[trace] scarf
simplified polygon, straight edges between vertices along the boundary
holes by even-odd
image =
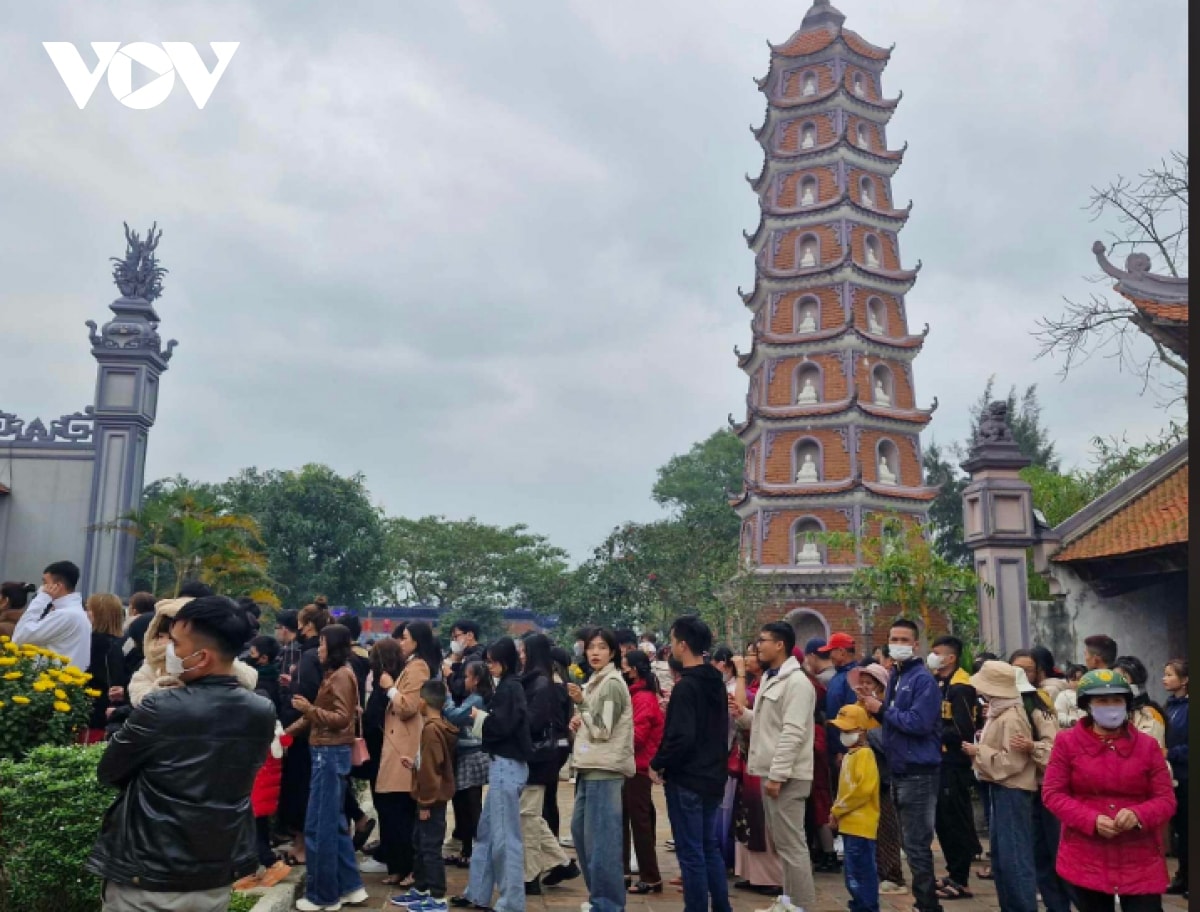
[[[980,735],[981,742],[986,736],[987,731],[993,720],[1000,716],[1003,712],[1011,708],[1023,707],[1023,700],[1018,696],[1017,698],[993,698],[989,700],[986,715],[986,721]]]

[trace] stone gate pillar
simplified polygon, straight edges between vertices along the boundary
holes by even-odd
[[[166,370],[177,341],[170,340],[164,350],[157,329],[160,321],[152,303],[161,295],[161,276],[167,271],[159,266],[154,252],[161,234],[152,227],[144,240],[126,227],[127,252],[124,260],[114,258],[113,279],[123,294],[109,306],[115,316],[98,331],[94,321],[87,321],[98,369],[94,411],[95,455],[88,536],[81,592],[112,592],[124,599],[129,596],[136,539],[124,530],[127,515],[140,508],[148,433],[156,418],[160,375]]]
[[[1008,425],[1007,403],[999,401],[990,404],[984,412],[968,458],[961,466],[970,474],[970,481],[963,493],[965,543],[971,552],[974,568],[979,579],[978,596],[981,619],[981,637],[988,648],[1003,657],[1018,648],[1026,648],[1030,642],[1026,551],[1037,539],[1032,503],[1032,487],[1019,477],[1018,471],[1032,463],[1021,453]]]

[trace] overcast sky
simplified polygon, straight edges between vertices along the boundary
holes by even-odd
[[[734,289],[753,285],[753,260],[741,233],[757,224],[757,200],[742,175],[759,171],[762,154],[747,127],[761,123],[765,103],[751,79],[767,72],[767,41],[782,43],[801,25],[806,0],[459,0],[301,4],[230,2],[54,2],[15,5],[0,24],[0,207],[0,330],[6,367],[0,409],[48,419],[91,403],[95,370],[83,321],[108,319],[110,257],[124,252],[121,224],[163,227],[159,258],[170,271],[158,306],[164,337],[181,340],[163,385],[146,480],[172,474],[219,481],[243,467],[290,468],[312,461],[363,474],[388,513],[526,523],[582,559],[618,523],[661,515],[648,496],[658,466],[743,412],[746,383],[731,348],[749,348],[749,316]],[[1113,362],[1095,358],[1062,383],[1030,334],[1037,316],[1096,289],[1081,277],[1096,272],[1089,245],[1104,233],[1083,210],[1091,185],[1144,169],[1186,142],[1186,1],[840,0],[850,28],[895,52],[883,78],[885,95],[905,94],[888,132],[892,145],[910,144],[894,183],[898,203],[915,202],[900,244],[906,264],[925,263],[907,304],[913,328],[933,327],[914,369],[919,403],[941,402],[924,441],[963,439],[970,405],[992,373],[1001,385],[1039,383],[1047,421],[1068,464],[1086,462],[1091,436],[1126,431],[1135,440],[1158,430],[1165,416]],[[40,42],[76,41],[92,65],[88,41],[193,41],[211,67],[210,40],[242,43],[204,110],[198,110],[182,85],[157,109],[126,109],[102,82],[84,111],[76,108]]]

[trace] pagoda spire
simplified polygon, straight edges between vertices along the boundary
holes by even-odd
[[[846,16],[833,6],[829,0],[814,0],[813,5],[806,14],[802,22],[801,31],[808,31],[814,29],[832,27],[839,30],[845,20]]]

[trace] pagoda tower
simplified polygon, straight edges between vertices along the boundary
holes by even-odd
[[[752,315],[753,346],[748,353],[734,352],[749,378],[746,422],[732,425],[746,447],[743,491],[731,501],[741,520],[741,560],[757,580],[767,583],[766,619],[785,617],[797,628],[798,642],[839,629],[861,637],[860,648],[883,641],[873,636],[874,606],[849,606],[835,595],[863,559],[861,536],[879,536],[884,515],[897,514],[906,522],[922,522],[937,491],[924,485],[919,435],[937,405],[922,410],[916,403],[912,363],[929,329],[913,335],[905,301],[920,268],[904,269],[897,238],[912,209],[895,205],[891,182],[905,151],[888,149],[887,125],[900,98],[884,98],[881,76],[891,54],[842,26],[846,17],[826,0],[816,0],[793,37],[771,50],[769,71],[757,84],[766,97],[766,119],[753,133],[765,152],[761,174],[748,180],[759,197],[760,222],[746,239],[755,256],[755,285],[749,293],[738,291]],[[854,548],[831,548],[819,539],[822,532],[853,533]]]

